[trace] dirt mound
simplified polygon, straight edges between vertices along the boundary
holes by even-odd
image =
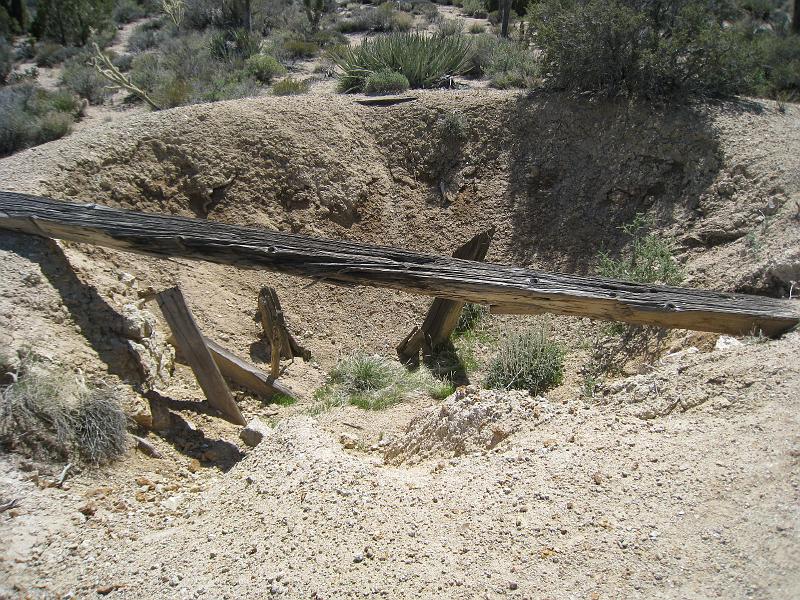
[[[517,430],[523,422],[532,427],[552,415],[555,409],[544,397],[532,397],[529,393],[518,391],[500,392],[493,390],[483,390],[471,386],[461,389],[438,405],[425,411],[410,422],[405,433],[388,445],[384,453],[384,459],[387,464],[414,464],[426,459],[437,457],[457,457],[471,452],[491,450]]]

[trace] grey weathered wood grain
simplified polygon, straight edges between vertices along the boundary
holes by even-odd
[[[401,290],[405,292],[489,305],[494,312],[529,314],[547,312],[640,324],[744,335],[758,330],[773,337],[795,326],[800,320],[797,301],[685,288],[629,283],[602,278],[552,273],[488,263],[482,263],[344,241],[329,240],[218,223],[204,220],[130,211],[89,204],[75,204],[11,192],[0,192],[0,228],[44,236],[95,244],[158,256],[179,256],[247,268],[271,270],[343,284],[360,284]]]
[[[397,353],[402,362],[406,362],[417,357],[424,344],[431,348],[435,348],[450,338],[457,325],[465,302],[441,298],[435,298],[431,305],[421,326],[414,329],[397,347]],[[492,228],[476,235],[454,251],[453,257],[466,260],[484,261],[496,229]]]
[[[178,347],[191,368],[210,405],[216,409],[228,420],[237,425],[246,425],[246,421],[235,402],[199,330],[179,288],[173,287],[158,293],[156,299],[163,314],[168,323]]]

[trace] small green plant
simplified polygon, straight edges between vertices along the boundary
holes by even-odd
[[[152,49],[158,46],[165,34],[162,28],[162,22],[159,20],[147,21],[138,25],[133,31],[128,39],[127,46],[128,51],[137,53]]]
[[[633,282],[644,283],[658,283],[666,285],[678,285],[683,279],[683,273],[673,256],[673,246],[672,241],[650,231],[653,225],[652,221],[643,213],[637,213],[631,222],[621,226],[620,229],[631,238],[627,257],[613,258],[606,252],[600,252],[598,272],[601,276]]]
[[[560,385],[563,379],[563,367],[565,352],[559,345],[549,340],[545,328],[541,328],[510,334],[501,344],[497,355],[489,365],[486,383],[487,387],[498,389],[521,389],[536,394]]]
[[[298,80],[291,77],[288,77],[274,84],[271,89],[271,93],[276,96],[296,95],[308,93],[309,85],[305,80]]]
[[[397,93],[405,91],[409,88],[409,82],[404,74],[391,71],[379,71],[379,72],[369,75],[365,81],[364,92],[368,94],[388,94]]]
[[[81,113],[81,104],[78,98],[68,91],[49,92],[39,87],[34,82],[25,82],[20,84],[0,87],[0,156],[60,138],[70,132],[73,122]]]
[[[488,12],[485,0],[464,0],[462,6],[462,10],[466,15],[478,18],[487,18]]]
[[[463,308],[457,325],[454,331],[455,334],[462,334],[475,329],[483,320],[489,312],[488,306],[472,303],[466,303]]]
[[[458,35],[462,34],[464,31],[464,19],[442,19],[437,25],[436,30],[438,34],[443,36]]]
[[[262,46],[262,41],[259,35],[248,31],[244,29],[232,29],[234,30],[219,31],[212,34],[209,40],[209,48],[212,56],[219,60],[234,63],[238,61],[245,60],[252,56],[260,53]]]
[[[326,8],[326,4],[325,0],[303,0],[303,7],[311,29],[312,33],[319,31],[321,18]]]
[[[427,369],[421,368],[411,373],[398,363],[377,355],[355,354],[341,360],[331,371],[326,385],[315,392],[315,399],[327,408],[349,404],[370,410],[384,409],[400,402],[413,392],[423,391],[439,400],[453,392],[451,384],[435,379]]]
[[[134,0],[116,0],[112,13],[112,18],[115,23],[120,24],[126,24],[138,19],[143,18],[146,14],[145,8]]]
[[[471,22],[469,26],[467,31],[471,34],[475,35],[478,34],[482,34],[486,32],[486,27],[484,24],[477,22]]]
[[[269,403],[285,407],[294,405],[297,401],[292,397],[284,394],[276,393],[269,399]]]
[[[366,80],[370,75],[382,71],[391,71],[401,73],[408,79],[411,88],[431,88],[449,85],[452,77],[463,73],[467,70],[471,44],[467,38],[459,35],[445,36],[431,36],[417,32],[395,33],[364,40],[359,46],[340,48],[332,54],[332,59],[342,71],[339,81],[339,90],[346,93],[363,91]]]
[[[186,11],[186,5],[185,0],[162,0],[162,12],[167,16],[177,29],[180,29],[184,19]]]
[[[61,81],[64,86],[79,96],[88,100],[90,104],[95,105],[101,104],[110,95],[111,91],[108,85],[108,80],[89,64],[87,64],[85,56],[78,56],[66,61],[61,76]]]
[[[316,55],[320,49],[317,43],[300,39],[293,39],[291,38],[284,41],[283,46],[284,51],[292,58],[310,58]]]
[[[438,127],[442,140],[448,145],[460,146],[468,137],[468,121],[466,116],[460,111],[454,110],[445,113],[438,119]]]
[[[64,372],[54,366],[45,365],[29,354],[23,360],[14,382],[0,391],[0,443],[10,450],[41,459],[80,460],[95,464],[106,463],[124,454],[127,448],[127,418],[110,388],[104,387],[89,389],[72,375]]]
[[[67,59],[74,55],[79,51],[75,48],[69,47],[65,47],[57,43],[44,41],[35,45],[35,50],[34,61],[39,68],[52,68],[62,63]]]
[[[286,75],[286,70],[277,59],[269,55],[260,54],[252,56],[245,61],[245,67],[247,72],[261,83],[270,84],[275,77]]]

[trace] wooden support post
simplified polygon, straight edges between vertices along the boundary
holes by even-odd
[[[435,298],[421,326],[414,328],[411,332],[397,347],[398,356],[402,362],[407,362],[416,358],[423,345],[433,349],[448,340],[457,325],[465,302],[440,298]],[[478,261],[484,261],[496,229],[492,228],[476,235],[470,240],[455,250],[453,257],[458,259]]]
[[[261,289],[258,299],[258,306],[264,335],[269,339],[272,347],[273,362],[274,360],[276,343],[280,358],[289,359],[300,357],[305,361],[310,360],[311,352],[301,346],[288,330],[281,305],[275,289],[266,286]]]
[[[209,351],[179,288],[175,287],[157,293],[156,298],[160,308],[171,329],[180,351],[186,358],[196,377],[199,384],[211,406],[220,412],[226,419],[235,424],[245,426],[246,422]]]
[[[743,335],[759,332],[774,338],[800,324],[800,303],[796,300],[779,299],[735,293],[619,281],[605,278],[557,273],[445,257],[342,240],[330,240],[196,219],[111,208],[92,204],[77,204],[13,192],[0,192],[0,228],[36,235],[99,245],[156,256],[193,258],[243,268],[264,269],[306,277],[332,284],[373,286],[399,290],[407,293],[489,305],[491,312],[513,314],[536,314],[543,312],[653,326]]]
[[[253,365],[248,363],[210,339],[203,338],[212,356],[223,376],[239,385],[252,391],[267,399],[276,394],[280,394],[297,399],[291,390]]]

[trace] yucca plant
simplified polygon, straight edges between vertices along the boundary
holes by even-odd
[[[360,45],[353,47],[340,47],[331,53],[331,58],[341,70],[339,85],[340,92],[349,93],[363,91],[367,79],[373,74],[386,71],[400,73],[406,77],[411,88],[432,88],[447,85],[452,77],[467,72],[472,46],[471,41],[462,35],[428,35],[418,32],[404,32],[384,35],[364,40]]]

